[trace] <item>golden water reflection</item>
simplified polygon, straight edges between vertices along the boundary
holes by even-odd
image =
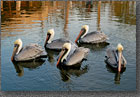
[[[90,14],[95,11],[96,13],[97,11],[97,30],[101,30],[100,24],[101,20],[101,12],[104,12],[106,8],[107,4],[109,4],[109,16],[110,20],[112,20],[126,24],[135,25],[136,25],[136,2],[134,1],[105,1],[107,2],[101,1],[97,2],[87,1],[89,2],[83,1],[38,1],[1,1],[1,13],[2,17],[1,32],[5,32],[1,34],[3,36],[1,37],[16,36],[12,34],[9,33],[14,32],[20,32],[24,30],[25,29],[31,29],[32,27],[36,27],[36,25],[32,25],[41,22],[42,22],[42,25],[40,26],[44,27],[43,22],[45,20],[46,20],[51,24],[53,19],[57,25],[60,21],[58,20],[62,19],[64,22],[64,26],[63,28],[65,37],[68,37],[68,33],[67,30],[69,22],[69,17],[73,15],[74,15],[72,10],[76,8],[77,9],[78,9],[80,13],[78,14],[81,18],[80,19],[84,18],[83,17],[84,14],[86,18],[89,19],[91,18]],[[31,25],[33,26],[21,26],[26,24]],[[118,18],[117,20],[113,18],[114,17]]]

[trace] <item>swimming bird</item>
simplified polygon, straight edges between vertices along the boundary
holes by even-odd
[[[61,38],[57,39],[52,41],[53,38],[55,33],[54,30],[55,29],[50,29],[49,31],[48,29],[46,40],[44,46],[46,49],[56,50],[57,51],[61,51],[62,47],[64,43],[68,43],[68,42],[72,44],[73,46],[77,47],[77,45],[71,41],[67,39]]]
[[[30,44],[22,48],[22,40],[21,39],[17,39],[14,43],[14,47],[13,52],[11,59],[11,61],[29,61],[40,58],[46,57],[47,55],[44,49],[42,49],[42,47],[37,44]]]
[[[59,66],[57,65],[61,64],[65,66],[74,66],[82,61],[87,55],[89,51],[89,49],[88,48],[80,47],[74,47],[70,44],[72,43],[65,43],[63,46],[58,59],[56,66]]]
[[[108,65],[115,71],[122,72],[126,69],[126,66],[127,62],[122,53],[123,49],[124,49],[122,45],[120,44],[118,44],[117,49],[108,49],[107,52],[106,60],[105,61],[107,64]]]
[[[89,27],[88,25],[83,25],[81,30],[78,36],[75,41],[75,43],[78,43],[78,39],[80,44],[81,43],[89,44],[87,43],[94,44],[101,43],[106,42],[106,41],[108,38],[104,33],[100,31],[96,31],[88,33]]]

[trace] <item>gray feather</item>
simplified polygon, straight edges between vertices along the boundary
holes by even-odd
[[[59,39],[53,40],[52,42],[47,44],[46,47],[46,48],[51,49],[57,50],[61,50],[63,45],[65,44],[63,43],[72,43],[70,44],[76,47],[77,47],[77,45],[71,41],[66,39],[61,38]]]
[[[80,47],[78,48],[70,55],[68,57],[65,64],[69,66],[76,64],[82,61],[87,55],[89,51],[89,49],[88,48]]]
[[[89,33],[84,36],[84,37],[80,39],[80,43],[98,43],[105,42],[108,38],[105,34],[100,32],[95,31],[90,33]]]
[[[44,49],[42,49],[42,47],[37,44],[31,44],[29,45],[28,45],[24,47],[23,48],[19,53],[19,54],[15,56],[15,60],[18,61],[22,61],[31,60],[45,55],[46,54]]]
[[[119,58],[118,60],[119,57],[117,51],[114,49],[108,49],[107,52],[107,61],[109,64],[117,67],[118,66],[118,62]],[[122,62],[122,64],[124,64],[124,60],[125,59],[121,58]],[[123,56],[123,55],[122,54],[122,56]]]

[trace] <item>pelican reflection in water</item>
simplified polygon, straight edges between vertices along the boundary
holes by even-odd
[[[114,80],[115,85],[116,84],[120,84],[121,74],[123,72],[116,72],[113,70],[112,69],[109,65],[106,65],[107,71],[109,71],[111,73],[115,73]]]
[[[62,47],[64,44],[64,43],[68,43],[68,42],[72,44],[73,46],[77,47],[77,45],[71,41],[67,39],[61,38],[57,39],[52,41],[53,38],[55,33],[54,30],[55,29],[50,29],[49,31],[48,29],[46,40],[44,46],[46,49],[56,50],[57,51],[61,51]]]
[[[47,55],[44,49],[42,49],[42,47],[37,44],[30,44],[22,48],[22,43],[21,39],[17,39],[14,43],[14,47],[13,52],[11,59],[11,61],[31,61],[31,60],[43,58],[47,56]]]
[[[79,39],[79,43],[91,44],[108,43],[106,42],[108,38],[104,33],[100,31],[96,31],[88,33],[89,27],[88,25],[83,25],[81,30],[78,36],[75,41],[75,44],[76,42],[77,44]]]
[[[55,61],[55,58],[60,54],[58,53],[60,52],[49,49],[45,49],[47,53],[47,59],[52,65]]]
[[[105,61],[107,64],[108,65],[115,71],[119,72],[123,72],[126,68],[126,64],[127,64],[126,60],[123,55],[122,53],[123,49],[123,46],[120,44],[118,44],[117,49],[108,49],[107,51],[106,60]]]
[[[41,59],[36,62],[32,61],[34,62],[29,61],[31,62],[27,61],[29,62],[13,62],[14,66],[16,70],[16,72],[18,75],[20,77],[24,75],[24,68],[35,69],[40,66],[46,61]]]
[[[70,77],[73,76],[79,77],[80,76],[86,73],[87,73],[89,68],[88,69],[88,65],[86,65],[82,67],[81,66],[81,62],[77,68],[73,68],[69,67],[59,66],[60,73],[62,80],[62,81],[66,82],[66,81],[70,80]]]
[[[90,48],[89,49],[94,52],[97,51],[102,51],[106,49],[108,45],[107,43],[97,44],[91,44],[93,45],[89,44],[82,44],[78,43],[76,44],[80,47]]]
[[[60,63],[60,65],[69,66],[77,66],[77,64],[81,62],[85,57],[86,59],[87,53],[88,55],[89,49],[87,48],[79,47],[75,47],[70,44],[72,43],[65,43],[63,46],[61,51],[57,62],[57,67]]]

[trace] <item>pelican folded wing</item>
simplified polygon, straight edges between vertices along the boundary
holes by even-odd
[[[26,46],[25,46],[18,55],[15,56],[15,60],[18,61],[22,61],[31,60],[39,57],[43,55],[44,55],[44,51],[41,46],[40,46],[37,44],[31,44]]]
[[[80,39],[80,43],[98,43],[105,42],[107,40],[107,36],[103,33],[95,31],[90,33],[89,33],[85,35],[86,36]]]
[[[107,51],[107,63],[111,65],[115,68],[119,67],[118,66],[118,62],[116,61],[118,60],[115,54],[115,50],[109,49]]]
[[[48,46],[45,46],[49,49],[56,50],[61,50],[63,45],[65,44],[63,43],[70,43],[76,47],[76,44],[75,44],[69,40],[62,38],[54,40],[50,43],[46,45]]]
[[[74,64],[80,63],[87,55],[89,51],[89,49],[88,48],[80,47],[78,48],[73,52],[74,53],[69,56],[68,57],[65,64],[68,64],[66,65],[70,66]]]

